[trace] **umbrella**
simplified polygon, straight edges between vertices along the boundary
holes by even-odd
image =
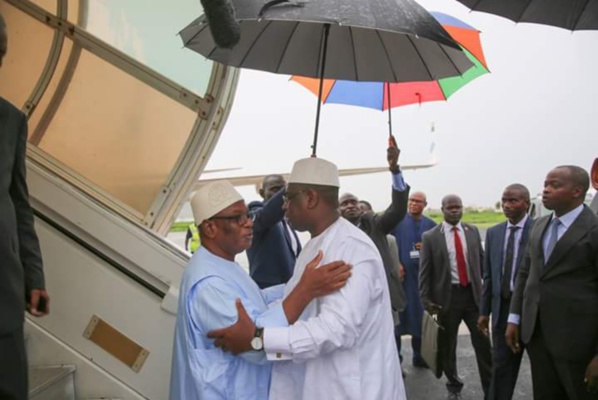
[[[264,4],[259,0],[232,0],[241,30],[241,41],[231,49],[218,48],[214,42],[205,16],[200,17],[180,32],[184,45],[212,60],[231,66],[255,69],[284,74],[336,79],[395,82],[432,80],[462,74],[470,68],[472,63],[435,19],[413,0],[324,0],[300,1],[274,0]],[[320,106],[318,101],[312,156],[316,153]]]
[[[490,13],[505,17],[516,22],[523,22],[536,23],[555,26],[571,30],[594,30],[598,29],[598,0],[457,0],[473,10]]]
[[[360,82],[337,80],[324,80],[322,99],[324,103],[346,104],[383,110],[388,110],[389,128],[389,135],[392,135],[392,127],[391,108],[412,104],[435,101],[443,101],[447,99],[462,87],[478,77],[489,72],[481,44],[479,31],[466,23],[449,15],[437,12],[430,12],[462,48],[474,65],[462,75],[440,79],[433,81],[424,81],[393,83],[383,82]],[[318,95],[319,80],[294,75],[291,79]]]

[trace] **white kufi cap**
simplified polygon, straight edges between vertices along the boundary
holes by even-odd
[[[193,195],[190,202],[196,226],[210,218],[231,205],[243,199],[242,197],[230,182],[225,180],[221,180],[205,184],[198,190]]]
[[[338,169],[336,165],[324,159],[313,157],[297,160],[293,167],[288,183],[293,183],[328,186],[336,187],[340,187]]]

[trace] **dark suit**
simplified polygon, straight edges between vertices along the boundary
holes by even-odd
[[[450,258],[444,232],[444,224],[440,224],[434,228],[424,233],[420,258],[419,286],[422,303],[426,308],[431,302],[442,307],[438,317],[440,325],[444,328],[441,332],[439,340],[439,349],[443,371],[448,380],[447,389],[451,392],[457,393],[461,391],[463,384],[458,375],[456,364],[456,350],[458,330],[461,321],[465,322],[470,332],[473,346],[475,350],[478,367],[484,391],[487,395],[491,379],[491,352],[489,338],[478,331],[477,324],[482,288],[482,276],[483,253],[479,233],[476,227],[472,225],[461,223],[467,250],[467,272],[469,280],[469,285],[465,287],[452,283]]]
[[[287,282],[293,274],[296,258],[301,249],[301,245],[296,233],[292,230],[287,229],[288,225],[284,222],[283,199],[284,190],[281,190],[265,202],[250,202],[249,207],[249,213],[254,217],[252,246],[247,251],[251,276],[261,289]],[[293,253],[291,233],[297,246],[297,253]]]
[[[0,398],[11,398],[26,399],[26,363],[22,338],[26,296],[33,289],[44,289],[44,280],[40,250],[37,237],[34,228],[32,211],[29,204],[26,180],[26,167],[25,163],[26,153],[27,127],[25,116],[18,110],[4,99],[0,98],[0,317]]]
[[[393,261],[388,243],[387,236],[404,217],[407,211],[407,205],[409,194],[409,185],[402,191],[392,189],[392,201],[390,206],[382,214],[366,213],[362,214],[358,223],[359,228],[367,234],[372,240],[376,246],[381,256],[387,277],[391,299],[391,305],[394,311],[399,312],[405,305],[405,295],[400,281],[398,269]]]
[[[510,300],[501,294],[504,279],[512,279],[504,276],[505,253],[508,222],[503,222],[488,229],[485,242],[485,254],[482,298],[480,308],[480,314],[486,316],[492,315],[493,357],[493,369],[490,400],[510,400],[513,396],[523,352],[515,354],[506,344],[505,337]],[[515,260],[515,268],[520,265],[523,258],[533,220],[528,217],[520,233],[518,249]],[[512,273],[516,276],[516,268]]]
[[[531,363],[535,399],[549,400],[578,399],[594,399],[598,397],[587,393],[583,382],[585,371],[590,361],[598,352],[598,218],[585,205],[581,213],[557,242],[545,265],[543,249],[543,238],[552,216],[541,217],[534,225],[531,231],[525,259],[519,270],[516,288],[513,294],[510,312],[521,316],[521,340],[526,343]]]

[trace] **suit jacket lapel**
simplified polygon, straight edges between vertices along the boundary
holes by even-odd
[[[536,251],[541,257],[541,264],[543,269],[545,265],[545,258],[544,254],[543,245],[544,236],[550,220],[551,220],[550,216],[546,216],[537,221],[538,229],[534,232],[540,232],[540,236],[537,241],[534,237],[534,242],[531,246],[536,246]]]
[[[292,239],[291,239],[289,231],[286,224],[283,219],[283,221],[280,222],[279,225],[283,232],[283,235],[288,246],[292,253],[296,256],[297,254],[294,253],[292,243]]]
[[[7,107],[4,106],[4,102],[0,101],[0,134],[6,132],[6,125],[8,120],[7,115]],[[0,96],[0,100],[3,99]]]
[[[279,225],[285,240],[291,252],[296,258],[301,250],[301,244],[298,237],[294,230],[291,229],[283,218]],[[294,251],[293,246],[293,238],[291,238],[291,234],[294,236],[295,242],[297,245],[297,252]]]
[[[502,282],[503,275],[504,273],[503,269],[504,259],[505,238],[507,227],[507,222],[503,222],[498,228],[496,233],[500,237],[496,240],[494,242],[493,254],[499,254],[499,270],[498,274]]]
[[[437,226],[439,227],[438,228],[434,233],[436,237],[436,241],[440,242],[439,243],[439,247],[436,247],[440,249],[445,262],[443,263],[448,266],[450,270],[450,259],[448,251],[447,243],[446,242],[444,229],[444,225],[442,223]]]
[[[478,245],[475,236],[476,235],[475,230],[468,225],[462,223],[467,249],[467,263],[469,271],[468,272],[471,282],[473,275],[474,264],[478,263],[473,257],[474,250]]]
[[[302,249],[302,246],[298,236],[294,229],[289,230],[291,231],[292,235],[293,235],[297,245],[297,251],[295,255],[297,257],[300,253]]]
[[[560,260],[571,248],[571,247],[583,237],[591,227],[590,221],[588,213],[592,213],[585,206],[582,212],[567,230],[563,236],[557,241],[553,251],[548,259],[544,268],[544,274],[560,261]]]
[[[524,225],[520,239],[516,263],[515,266],[518,267],[521,263],[525,254],[529,236],[531,228],[533,224],[533,220],[529,217]]]

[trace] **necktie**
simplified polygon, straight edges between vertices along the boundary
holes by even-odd
[[[550,230],[549,228],[550,236],[548,239],[547,245],[545,250],[544,259],[545,265],[549,259],[551,254],[553,251],[557,241],[558,241],[558,228],[560,224],[560,220],[558,218],[554,217],[550,224]]]
[[[458,232],[459,232],[459,228],[455,226],[452,230],[453,230],[454,234],[454,240],[456,255],[456,259],[459,281],[461,286],[468,286],[468,280],[466,266],[466,262],[464,254],[462,242]]]
[[[521,228],[517,226],[510,226],[509,229],[509,234],[506,248],[503,278],[501,286],[501,293],[503,298],[506,299],[510,298],[511,294],[511,280],[513,268],[513,263],[515,254],[515,238],[517,230]]]

